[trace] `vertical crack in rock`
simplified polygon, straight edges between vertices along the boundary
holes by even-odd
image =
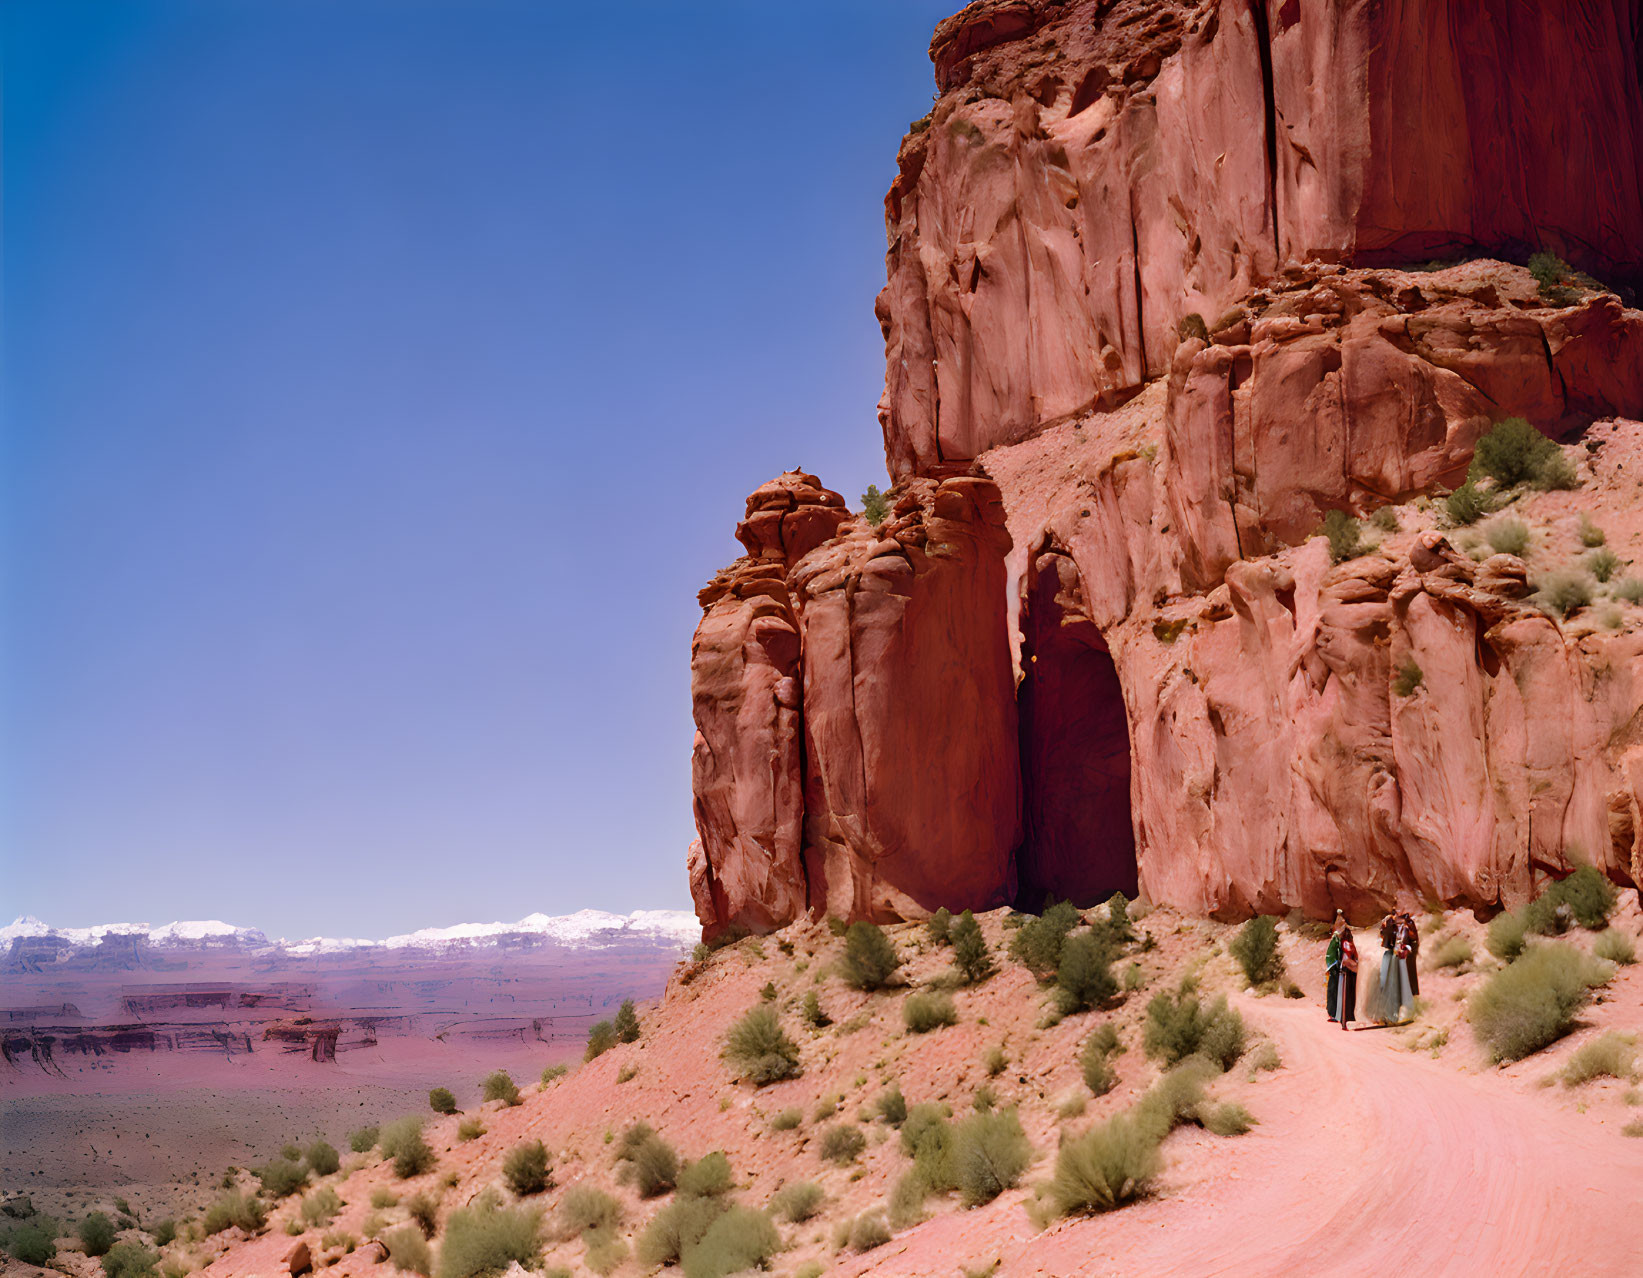
[[[1281,218],[1278,204],[1279,184],[1278,177],[1276,107],[1270,24],[1267,8],[1268,0],[1250,0],[1250,10],[1254,22],[1260,62],[1264,103],[1264,122],[1269,214],[1275,263],[1280,267],[1284,261],[1280,235]]]

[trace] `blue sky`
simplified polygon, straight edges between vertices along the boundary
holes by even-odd
[[[3,423],[0,427],[0,911],[74,925],[119,919],[226,918],[285,934],[381,935],[418,926],[594,908],[689,907],[683,860],[690,837],[688,652],[699,586],[738,551],[731,531],[748,491],[780,470],[803,465],[851,499],[885,475],[875,409],[883,346],[871,306],[883,275],[882,201],[902,131],[931,104],[928,34],[957,0],[827,0],[599,5],[406,0],[6,0],[4,6]]]

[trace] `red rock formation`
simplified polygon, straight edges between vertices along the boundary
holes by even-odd
[[[1233,0],[1195,5],[1134,0],[981,0],[939,26],[931,47],[941,99],[901,145],[899,174],[886,199],[888,284],[877,305],[888,348],[887,387],[880,411],[892,475],[898,478],[1018,440],[1067,415],[1115,402],[1171,366],[1179,320],[1193,312],[1212,322],[1287,263],[1315,260],[1395,265],[1455,253],[1524,257],[1543,246],[1619,285],[1643,283],[1643,94],[1639,74],[1640,0],[1575,0],[1560,6],[1480,7],[1463,3]]]

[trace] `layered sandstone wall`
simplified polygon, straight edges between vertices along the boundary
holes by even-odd
[[[941,98],[903,143],[887,209],[885,447],[898,502],[876,530],[808,476],[786,475],[750,499],[744,558],[709,585],[693,657],[698,832],[691,881],[707,934],[772,928],[803,913],[886,919],[1051,895],[1089,902],[1118,888],[1201,913],[1368,911],[1427,898],[1493,909],[1586,858],[1619,883],[1643,883],[1643,610],[1617,592],[1560,620],[1532,592],[1561,570],[1585,571],[1581,535],[1595,518],[1624,562],[1643,558],[1643,520],[1634,517],[1643,454],[1643,314],[1589,278],[1547,296],[1524,269],[1478,255],[1550,249],[1616,284],[1642,276],[1640,0],[1549,7],[1347,2],[984,0],[940,26],[931,47]],[[1528,560],[1494,554],[1432,499],[1462,480],[1479,437],[1514,414],[1563,441],[1581,490],[1512,497],[1533,538]],[[1335,564],[1316,529],[1329,510],[1386,516],[1364,553]],[[1449,253],[1472,259],[1436,270],[1397,265]]]

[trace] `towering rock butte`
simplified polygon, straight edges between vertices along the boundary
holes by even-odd
[[[1616,625],[1552,617],[1527,599],[1537,578],[1578,553],[1579,515],[1609,520],[1611,548],[1643,552],[1636,483],[1643,417],[1643,315],[1588,276],[1545,294],[1516,261],[1545,248],[1628,294],[1643,280],[1643,0],[1575,0],[1563,5],[1231,0],[981,0],[939,26],[931,46],[940,99],[903,141],[887,202],[887,285],[877,304],[888,356],[881,418],[895,507],[875,528],[811,476],[792,471],[755,492],[738,534],[749,553],[708,585],[692,656],[697,826],[690,881],[706,934],[769,929],[807,913],[885,919],[1056,896],[1088,901],[1120,888],[1199,912],[1364,910],[1420,896],[1485,907],[1520,899],[1583,856],[1623,883],[1643,883],[1643,614],[1615,603]],[[1428,498],[1461,481],[1479,436],[1513,414],[1570,443],[1583,488],[1521,499],[1537,540],[1531,561],[1463,549]],[[1367,553],[1336,564],[1316,531],[1326,511],[1385,508],[1404,524]]]

